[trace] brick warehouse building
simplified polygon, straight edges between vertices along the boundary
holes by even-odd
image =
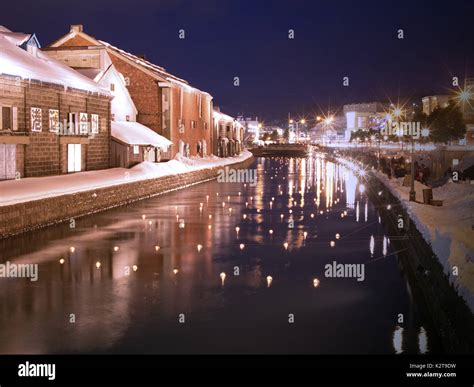
[[[72,25],[69,33],[54,42],[43,50],[50,56],[67,64],[75,69],[96,69],[105,70],[105,60],[101,49],[105,49],[116,69],[125,77],[128,90],[138,111],[137,121],[172,141],[173,145],[168,158],[172,158],[179,152],[183,155],[199,155],[204,156],[211,153],[213,148],[212,142],[218,139],[211,138],[212,112],[212,96],[191,86],[188,82],[169,73],[165,69],[154,64],[139,56],[134,55],[84,33],[82,25]]]
[[[27,177],[52,175],[87,170],[105,169],[109,167],[110,119],[110,96],[107,90],[100,88],[92,81],[59,62],[52,60],[39,50],[39,43],[34,35],[13,32],[0,25],[0,180]]]

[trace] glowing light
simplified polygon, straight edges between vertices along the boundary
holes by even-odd
[[[146,219],[146,215],[143,214],[142,217],[143,221],[144,220]]]
[[[155,246],[155,251],[159,251],[160,250],[160,246],[158,245]]]
[[[281,220],[283,220],[284,216],[282,213],[280,216]]]
[[[115,252],[119,250],[119,247],[117,246],[116,245],[113,249]]]
[[[370,242],[369,246],[370,250],[371,257],[373,257],[374,254],[375,240],[373,235],[371,235]]]
[[[97,261],[96,263],[96,267],[98,270],[101,266],[101,262]]]
[[[220,275],[221,282],[222,286],[224,286],[224,282],[226,277],[226,273],[225,272],[221,272]]]
[[[340,239],[340,234],[338,233],[336,233],[335,236],[336,239]]]
[[[362,183],[360,186],[359,184],[359,191],[361,194],[365,192],[365,187]]]
[[[211,230],[212,229],[212,225],[208,225],[208,229]]]
[[[391,210],[391,208],[392,208],[390,204],[388,205],[387,206],[387,210]]]
[[[273,234],[273,230],[271,228],[269,231],[270,236],[271,235]]]
[[[428,339],[426,329],[425,331],[424,327],[420,327],[420,331],[418,337],[418,342],[419,352],[422,354],[424,354],[428,352]]]
[[[266,278],[267,284],[268,289],[271,285],[273,280],[274,279],[270,276],[267,276]]]
[[[197,250],[199,253],[202,249],[204,247],[200,244],[198,244],[197,246]]]
[[[286,242],[284,242],[283,245],[286,251],[288,248],[288,243]]]
[[[73,253],[75,252],[75,247],[70,247],[70,252]]]
[[[335,241],[331,241],[330,244],[331,247],[334,247],[335,245]]]
[[[304,231],[303,236],[304,236],[304,240],[306,240],[308,234],[307,231]]]
[[[399,326],[398,325],[395,329],[395,331],[393,333],[393,343],[394,349],[396,354],[401,354],[403,351],[402,342],[403,344],[403,328]]]
[[[314,278],[313,281],[313,287],[315,288],[319,287],[320,283],[320,280],[318,278]]]
[[[173,268],[173,274],[177,275],[179,271],[179,270],[175,268],[174,270]]]
[[[243,218],[244,220],[248,217],[247,216],[246,214],[243,214]]]
[[[240,250],[243,250],[245,248],[245,244],[241,243],[239,246]]]
[[[226,203],[224,202],[222,202],[222,207],[225,207]]]
[[[65,261],[62,257],[59,261],[59,262],[61,265],[64,264]]]
[[[132,267],[133,271],[137,272],[136,271],[138,270],[138,266],[137,265],[133,265]]]
[[[314,218],[314,213],[311,213],[310,216],[312,218]]]

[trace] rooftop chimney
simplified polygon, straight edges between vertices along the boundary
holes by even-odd
[[[83,32],[83,26],[82,24],[79,24],[75,25],[71,25],[71,32]]]

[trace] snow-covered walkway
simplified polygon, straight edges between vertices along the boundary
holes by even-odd
[[[43,177],[27,178],[0,182],[0,206],[5,206],[35,200],[90,190],[143,180],[189,172],[208,168],[224,166],[244,161],[253,155],[246,149],[239,157],[219,158],[215,156],[204,158],[178,158],[167,162],[157,163],[143,162],[129,169],[117,168],[95,171],[80,172],[73,174]]]

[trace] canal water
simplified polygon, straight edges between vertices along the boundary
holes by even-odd
[[[410,288],[383,221],[367,196],[364,177],[317,154],[305,159],[279,158],[258,158],[246,175],[239,175],[236,183],[230,170],[226,175],[228,181],[212,181],[122,207],[0,241],[0,263],[38,265],[38,281],[22,278],[0,278],[0,353],[272,353],[359,354],[436,353],[440,351],[435,335],[424,320]],[[358,268],[359,272],[344,271],[345,277],[330,277],[326,265],[342,265],[343,268]]]

